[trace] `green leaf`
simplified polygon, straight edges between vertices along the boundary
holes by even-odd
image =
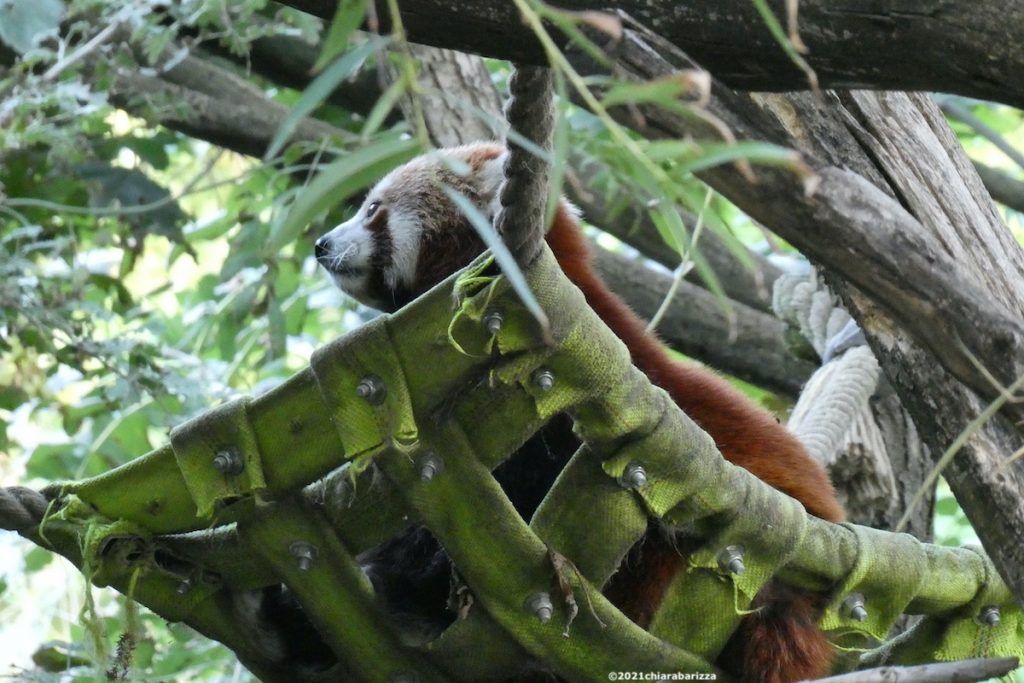
[[[385,45],[389,39],[381,37],[374,36],[333,63],[308,85],[299,99],[282,122],[269,145],[263,159],[270,159],[276,156],[293,134],[301,120],[321,105],[340,83],[356,71],[374,50]]]
[[[321,51],[316,63],[313,67],[313,72],[318,73],[329,63],[344,51],[347,46],[351,33],[362,24],[366,9],[366,0],[341,0],[335,13],[323,44]]]
[[[48,564],[53,558],[53,553],[40,547],[35,547],[28,551],[25,556],[25,568],[26,572],[31,573],[37,572]]]
[[[44,37],[49,34],[56,34],[65,11],[64,3],[59,0],[0,0],[0,39],[18,53],[24,54],[31,50]]]
[[[356,151],[324,167],[307,187],[299,193],[287,216],[271,227],[270,234],[263,251],[264,257],[271,258],[285,245],[295,240],[308,225],[320,214],[342,202],[359,190],[373,183],[389,170],[413,157],[420,150],[416,140],[396,138],[379,142]]]
[[[491,251],[499,267],[527,309],[546,331],[549,327],[548,318],[530,288],[515,259],[491,223],[477,207],[465,196],[448,186],[444,186],[443,190],[468,219],[485,244]]]
[[[545,227],[550,225],[560,204],[566,169],[568,162],[569,129],[567,111],[569,101],[567,96],[565,78],[561,71],[555,70],[555,89],[558,96],[556,104],[555,126],[552,135],[552,156],[544,221]]]
[[[794,150],[769,143],[748,141],[733,143],[718,143],[701,145],[699,153],[686,160],[681,160],[675,171],[681,173],[693,173],[720,165],[741,160],[745,160],[756,164],[787,167],[796,170],[802,164],[800,155]]]
[[[672,75],[645,82],[617,82],[609,88],[602,99],[602,105],[607,108],[623,104],[636,104],[651,103],[671,107],[680,98],[693,92],[695,88],[692,78],[682,72],[677,72]]]
[[[371,137],[380,127],[384,122],[387,116],[391,112],[407,89],[407,82],[405,78],[399,78],[390,84],[377,100],[367,117],[360,135],[364,139]]]
[[[688,233],[679,213],[671,202],[659,201],[650,212],[650,216],[661,237],[666,244],[679,254],[683,254],[684,246],[688,240]]]

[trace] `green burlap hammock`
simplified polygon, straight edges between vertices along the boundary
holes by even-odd
[[[309,367],[265,395],[224,404],[173,430],[170,444],[101,476],[54,487],[57,501],[41,526],[25,534],[87,570],[95,584],[115,586],[170,620],[184,622],[231,647],[251,670],[266,680],[297,680],[248,642],[234,621],[231,592],[285,582],[340,660],[321,680],[477,680],[509,677],[530,661],[571,680],[605,679],[610,671],[707,672],[756,592],[772,577],[833,596],[821,623],[848,653],[876,646],[901,613],[929,615],[908,634],[884,646],[885,660],[899,663],[1024,654],[1021,613],[988,559],[977,550],[926,545],[909,536],[823,522],[807,515],[800,504],[723,460],[709,438],[631,364],[627,350],[590,308],[545,248],[525,273],[550,322],[555,345],[545,345],[541,332],[486,255],[395,315],[384,316],[316,351]],[[411,519],[424,523],[443,544],[475,599],[467,615],[422,649],[402,645],[352,557],[400,531]],[[705,539],[645,632],[626,618],[598,592],[645,530],[651,516]],[[573,457],[528,525],[518,516],[490,472],[553,415],[568,411],[585,445]],[[746,570],[729,571],[738,556]]]

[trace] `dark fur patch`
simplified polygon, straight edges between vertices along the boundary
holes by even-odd
[[[465,217],[458,216],[458,227],[448,226],[442,230],[431,230],[422,235],[416,270],[416,287],[419,292],[423,292],[437,284],[455,271],[469,264],[473,259],[484,251],[484,244]]]
[[[377,211],[367,227],[373,238],[373,250],[369,265],[370,269],[367,285],[367,292],[375,301],[379,301],[383,310],[393,312],[412,300],[413,296],[406,287],[393,288],[386,282],[385,272],[392,267],[394,260],[394,246],[391,234],[388,228],[388,209],[382,205]]]

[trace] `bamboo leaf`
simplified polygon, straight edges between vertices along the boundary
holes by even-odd
[[[362,24],[366,11],[366,0],[341,0],[339,3],[323,43],[320,55],[312,69],[314,73],[318,73],[328,64],[341,54],[347,46],[352,32]]]
[[[398,78],[385,90],[377,100],[373,108],[367,116],[361,135],[365,139],[370,137],[380,128],[387,116],[396,105],[407,89],[407,81],[403,78]]]
[[[264,160],[274,158],[292,136],[301,120],[320,106],[339,84],[356,71],[374,50],[386,44],[388,39],[374,36],[333,63],[310,83],[279,127],[267,149]]]

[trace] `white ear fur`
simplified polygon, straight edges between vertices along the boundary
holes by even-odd
[[[482,183],[484,190],[483,194],[490,197],[486,207],[489,217],[493,221],[501,207],[500,200],[500,189],[504,179],[504,164],[509,152],[505,151],[497,157],[486,161],[481,170]]]

